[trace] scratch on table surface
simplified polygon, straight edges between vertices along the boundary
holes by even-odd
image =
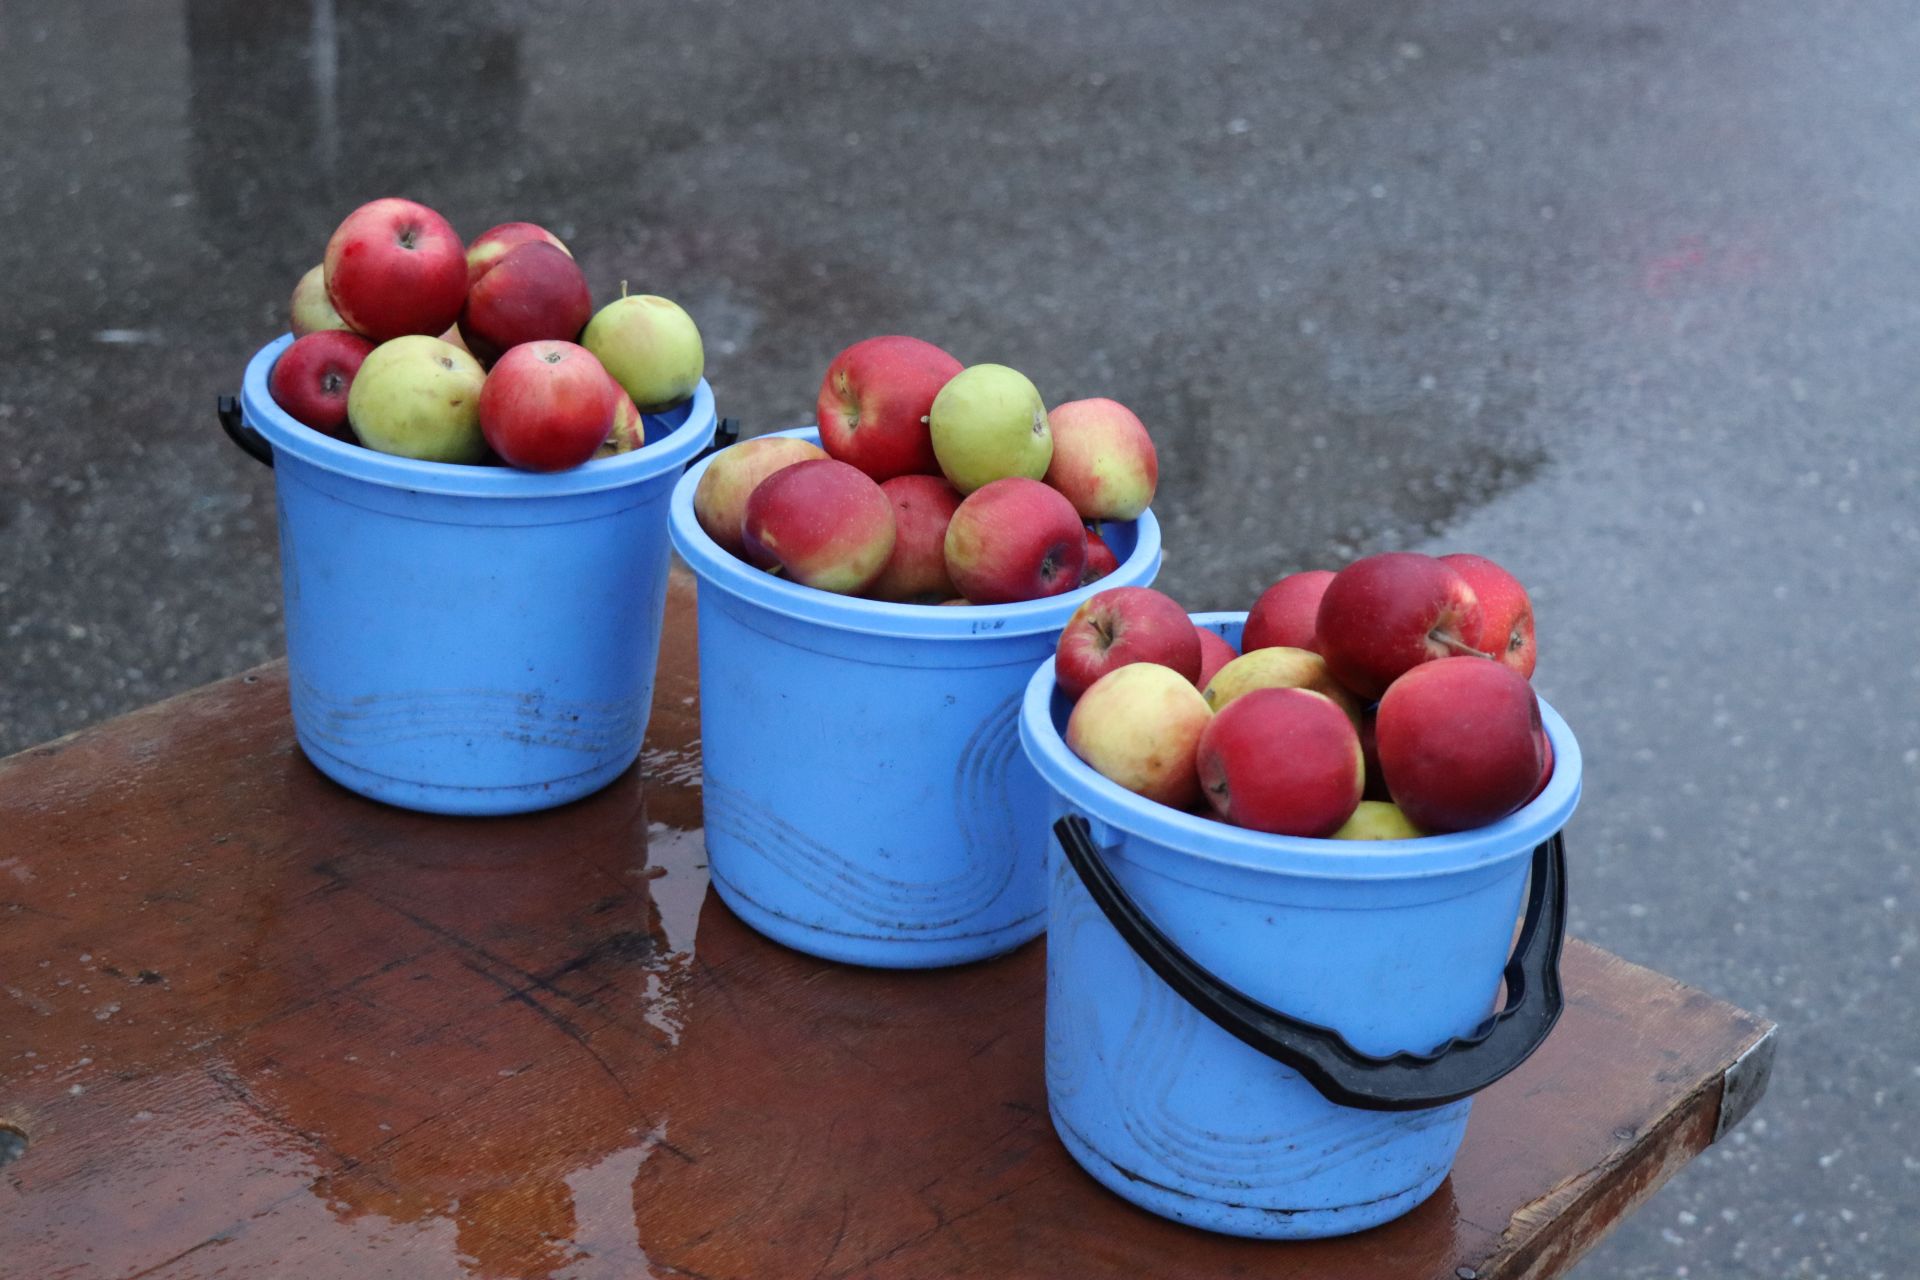
[[[1705,1086],[1674,1105],[1652,1123],[1641,1128],[1637,1141],[1625,1141],[1597,1166],[1568,1176],[1512,1213],[1495,1249],[1479,1268],[1481,1275],[1506,1280],[1543,1280],[1558,1275],[1596,1244],[1623,1216],[1687,1165],[1698,1151],[1682,1134],[1691,1120],[1708,1113],[1699,1107]],[[1517,1260],[1519,1269],[1506,1269]]]
[[[541,1003],[528,989],[518,987],[485,967],[464,959],[460,962],[470,971],[501,988],[505,993],[503,999],[521,1003],[573,1041],[597,1064],[599,1068],[618,1088],[623,1098],[631,1102],[633,1096],[626,1082],[591,1044],[586,1032],[558,1013]]]

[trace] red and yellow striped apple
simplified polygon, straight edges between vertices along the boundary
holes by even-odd
[[[1134,520],[1148,508],[1156,491],[1158,479],[1157,453],[1145,427],[1133,412],[1112,399],[1094,398],[1063,403],[1047,411],[1052,439],[1052,455],[1043,479],[1066,495],[1084,520]]]
[[[572,256],[566,245],[545,228],[531,222],[517,221],[498,225],[483,232],[469,243],[466,250],[466,258],[469,288],[514,248],[527,243],[546,243]]]
[[[945,538],[945,556],[950,578],[963,596],[976,604],[999,604],[1059,595],[1080,585],[1086,554],[1085,528],[1069,502],[1055,490],[1035,479],[1015,476],[991,481],[967,496],[952,516]]]
[[[748,498],[742,530],[750,557],[776,563],[790,581],[826,591],[851,595],[864,591],[878,578],[891,555],[896,537],[892,505],[876,481],[849,464],[829,458],[795,463],[774,472],[755,487]]]
[[[1201,783],[1196,768],[1196,748],[1214,716],[1190,681],[1168,667],[1153,663],[1134,663],[1114,669],[1097,680],[1077,699],[1068,721],[1065,737],[1069,749],[1096,771],[1127,790],[1175,808],[1189,808],[1201,799]]]
[[[749,559],[742,529],[748,501],[754,489],[774,472],[803,461],[827,459],[826,453],[812,442],[789,436],[764,436],[742,440],[716,453],[706,466],[691,500],[698,524],[716,544],[737,557]],[[757,567],[772,568],[774,560],[756,561]]]

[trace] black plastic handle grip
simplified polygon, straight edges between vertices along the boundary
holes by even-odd
[[[220,396],[217,401],[217,414],[221,426],[231,441],[244,452],[270,468],[274,466],[273,446],[256,430],[245,422],[238,397]]]
[[[1380,1058],[1354,1049],[1338,1031],[1280,1013],[1220,982],[1167,937],[1130,897],[1101,857],[1084,818],[1071,814],[1053,824],[1064,853],[1092,897],[1120,935],[1160,978],[1207,1018],[1254,1049],[1302,1074],[1329,1102],[1370,1111],[1409,1111],[1436,1107],[1471,1096],[1514,1070],[1540,1046],[1559,1018],[1565,1002],[1558,973],[1565,923],[1565,864],[1563,839],[1558,832],[1534,849],[1527,915],[1504,973],[1507,1003],[1469,1036],[1454,1039],[1425,1055],[1403,1052]]]
[[[728,447],[739,440],[740,426],[738,419],[732,418],[722,418],[718,424],[713,438],[709,445],[698,453],[686,464],[688,469],[710,455]]]

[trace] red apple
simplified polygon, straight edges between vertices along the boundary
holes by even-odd
[[[320,330],[297,339],[277,358],[269,378],[269,392],[275,403],[296,420],[323,434],[350,441],[355,438],[348,424],[348,392],[355,375],[376,344],[363,336],[338,329]]]
[[[1542,793],[1551,780],[1554,770],[1554,754],[1550,738],[1547,734],[1543,725],[1539,731],[1538,736],[1542,762],[1542,768],[1539,778],[1532,791],[1523,803],[1530,803]]]
[[[1061,494],[1038,480],[1011,475],[988,483],[968,495],[954,513],[946,534],[945,557],[951,579],[964,597],[975,604],[996,604],[1042,598],[1064,593],[1080,584],[1086,553],[1085,529],[1073,507]]]
[[[1472,644],[1529,680],[1536,666],[1535,624],[1531,601],[1523,585],[1511,574],[1491,559],[1468,553],[1452,553],[1438,558],[1462,576],[1474,591],[1482,611],[1478,637],[1469,639]]]
[[[870,338],[843,349],[828,366],[815,403],[821,442],[829,455],[859,468],[879,482],[904,474],[941,474],[933,449],[928,419],[935,395],[963,366],[943,349],[916,338],[895,335]]]
[[[1146,429],[1138,417],[1122,405],[1110,399],[1094,398],[1064,403],[1047,412],[1053,438],[1053,451],[1044,479],[1067,496],[1084,520],[1133,520],[1148,508],[1156,491],[1158,476],[1157,454]]]
[[[1365,700],[1378,699],[1398,676],[1421,663],[1453,655],[1476,653],[1468,637],[1477,637],[1480,617],[1475,594],[1462,576],[1434,557],[1412,552],[1388,552],[1360,558],[1338,572],[1326,586],[1316,618],[1317,647],[1335,678]]]
[[[613,383],[597,360],[582,347],[566,341],[537,341],[517,345],[503,355],[486,378],[479,401],[480,427],[491,449],[511,465],[527,470],[548,472],[568,469],[589,460],[610,433],[616,406]]]
[[[1541,720],[1537,701],[1528,681],[1509,668],[1483,657],[1452,657],[1421,664],[1395,680],[1381,699],[1376,727],[1382,775],[1393,800],[1418,827],[1435,833],[1481,827],[1513,812],[1532,794],[1543,773]]]
[[[471,287],[458,325],[468,350],[489,364],[520,343],[544,340],[574,341],[593,313],[591,294],[581,269],[566,252],[544,242],[529,242],[511,249]]]
[[[1169,668],[1152,663],[1132,663],[1106,673],[1081,695],[1070,714],[1065,737],[1070,749],[1097,772],[1127,790],[1175,808],[1188,808],[1200,799],[1200,784],[1195,765],[1195,747],[1213,716],[1191,682]]]
[[[404,335],[440,335],[458,319],[467,293],[467,272],[463,244],[449,223],[434,210],[410,200],[387,198],[364,204],[342,221],[329,240],[323,264],[327,295],[336,312],[353,330],[380,341]]]
[[[916,474],[891,477],[879,485],[892,506],[896,535],[892,553],[880,575],[864,592],[868,597],[884,601],[936,604],[954,597],[955,589],[947,570],[944,551],[946,530],[962,498],[941,476]]]
[[[1329,570],[1308,570],[1284,576],[1264,591],[1255,603],[1246,620],[1242,638],[1243,651],[1279,646],[1318,651],[1315,639],[1318,610],[1327,586],[1336,575]]]
[[[1088,526],[1086,538],[1086,562],[1082,572],[1081,585],[1086,585],[1107,576],[1119,567],[1118,557],[1102,537],[1096,527]]]
[[[1201,666],[1195,681],[1196,687],[1204,691],[1216,673],[1227,664],[1240,656],[1231,643],[1210,628],[1195,624],[1195,629],[1201,648]]]
[[[852,465],[828,458],[799,462],[774,472],[754,488],[747,502],[742,534],[750,556],[777,563],[792,582],[850,596],[864,591],[879,577],[891,555],[896,539],[892,502],[875,481]]]
[[[491,228],[477,236],[466,248],[466,258],[469,289],[513,248],[526,243],[546,243],[571,255],[566,245],[546,229],[529,222],[509,222]]]
[[[762,481],[779,470],[802,461],[827,459],[825,452],[812,442],[789,436],[763,436],[740,441],[714,454],[696,487],[692,501],[696,519],[713,542],[738,558],[749,559],[742,529],[750,494]],[[774,568],[774,559],[754,562],[761,568]]]
[[[1171,668],[1192,684],[1200,672],[1201,642],[1187,613],[1170,596],[1148,587],[1117,587],[1097,593],[1082,603],[1067,622],[1056,645],[1056,680],[1062,691],[1075,700],[1103,675],[1130,663],[1151,662]]]
[[[290,298],[290,327],[296,337],[329,330],[346,330],[348,327],[335,311],[327,296],[323,266],[317,265],[303,275],[297,283]]]
[[[1197,744],[1196,762],[1203,789],[1214,810],[1237,825],[1274,834],[1318,838],[1330,836],[1350,818],[1361,799],[1364,768],[1358,737],[1347,714],[1326,696],[1302,688],[1262,688],[1240,696],[1216,713]]]

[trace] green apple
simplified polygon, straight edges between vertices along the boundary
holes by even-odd
[[[367,355],[348,393],[348,419],[361,443],[377,451],[417,459],[456,463],[479,463],[489,452],[479,421],[479,399],[487,375],[473,355],[436,337],[409,334],[384,342]]]
[[[337,313],[327,295],[324,280],[324,265],[317,265],[301,277],[292,294],[290,302],[291,329],[297,338],[315,332],[333,330],[350,330],[347,324]]]
[[[1043,400],[1032,382],[1016,370],[997,364],[979,364],[964,369],[945,384],[932,402],[929,420],[934,454],[946,478],[961,494],[969,494],[995,480],[1017,476],[1040,481],[1046,474],[1054,452],[1051,430]]]
[[[593,315],[581,335],[580,344],[592,352],[644,413],[658,413],[690,398],[704,374],[704,352],[700,332],[691,317],[675,302],[653,295],[622,296]]]
[[[1331,838],[1349,840],[1391,840],[1420,838],[1428,834],[1415,826],[1396,805],[1385,801],[1362,800],[1344,824],[1334,832]]]

